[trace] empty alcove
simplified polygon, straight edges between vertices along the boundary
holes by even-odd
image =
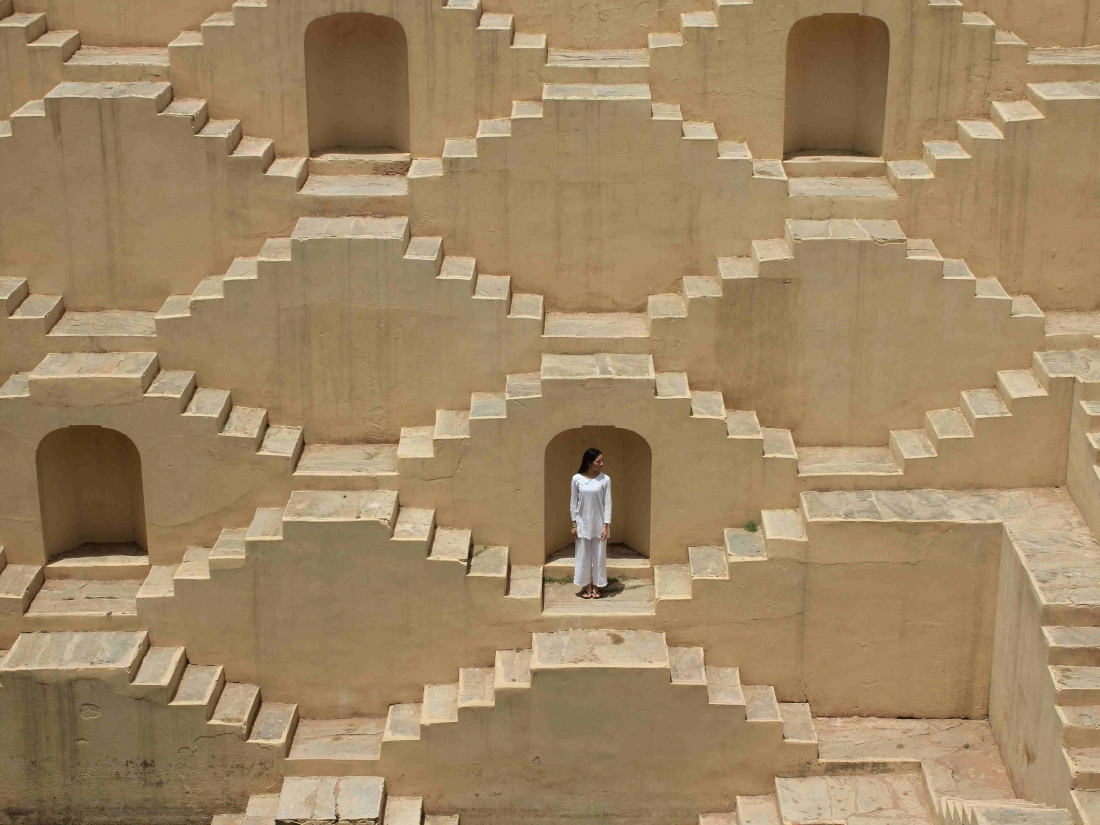
[[[408,152],[410,144],[408,54],[406,35],[401,25],[394,19],[366,13],[341,13],[313,20],[305,31],[305,58],[308,132],[311,155],[331,154],[378,154],[382,152]]]
[[[879,19],[856,14],[824,14],[801,19],[790,29],[787,47],[784,140],[785,158],[803,155],[851,155],[875,157],[882,155],[889,58],[889,33],[886,24]]]
[[[648,557],[650,553],[650,513],[652,453],[646,440],[633,431],[611,426],[588,426],[565,431],[552,438],[545,450],[545,482],[544,525],[547,555],[552,556],[564,550],[571,560],[573,552],[570,509],[570,484],[585,450],[592,446],[603,451],[605,462],[604,472],[611,478],[613,504],[612,525],[608,551],[609,557],[623,555]]]
[[[50,432],[39,444],[36,457],[44,547],[48,559],[70,551],[89,553],[110,549],[125,552],[144,552],[147,542],[140,454],[132,441],[117,431],[96,426],[71,426]]]

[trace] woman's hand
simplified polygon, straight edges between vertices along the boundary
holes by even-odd
[[[604,524],[602,529],[601,536],[601,541],[606,541],[609,536],[609,524]]]
[[[577,536],[577,527],[575,521],[571,526],[571,532],[573,537],[576,538]]]

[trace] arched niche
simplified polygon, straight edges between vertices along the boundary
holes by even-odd
[[[383,150],[408,152],[410,147],[408,50],[405,32],[400,24],[392,18],[366,13],[340,13],[313,20],[304,32],[308,130],[311,155],[342,151],[356,153]]]
[[[609,549],[609,555],[629,551],[646,557],[650,556],[650,539],[652,452],[648,442],[641,436],[630,430],[609,426],[586,426],[561,432],[549,441],[545,453],[545,482],[544,525],[547,557],[572,545],[570,510],[570,483],[579,466],[582,455],[587,448],[596,447],[603,452],[605,463],[604,471],[612,480],[613,514],[609,545],[623,545]]]
[[[42,439],[36,452],[36,461],[44,547],[48,559],[71,551],[92,553],[109,548],[118,551],[144,552],[147,547],[146,528],[140,454],[132,441],[120,432],[97,426],[70,426],[51,432]]]
[[[879,157],[882,153],[886,106],[890,43],[888,28],[882,20],[857,14],[824,14],[801,19],[790,29],[787,46],[784,139],[785,158],[803,155],[849,155]]]

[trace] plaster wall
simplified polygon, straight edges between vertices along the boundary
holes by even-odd
[[[225,11],[228,5],[222,0],[187,0],[177,3],[166,4],[156,0],[24,0],[16,0],[15,7],[18,12],[46,12],[52,29],[70,29],[80,31],[85,42],[105,46],[164,46],[186,29],[195,29],[212,14]]]
[[[1091,0],[1058,0],[1052,3],[1038,4],[1024,0],[977,0],[970,5],[977,11],[982,11],[997,21],[999,28],[1011,31],[1033,46],[1060,46],[1073,47],[1100,43],[1100,10]]]
[[[1048,649],[1042,630],[1043,624],[1049,623],[1020,553],[1006,534],[1002,542],[1001,567],[989,702],[989,721],[1015,792],[1023,797],[1073,809],[1069,795],[1071,780],[1063,751],[1062,727],[1057,714],[1054,686],[1048,667]]]
[[[203,708],[177,709],[166,706],[163,701],[137,699],[124,689],[93,678],[59,679],[54,683],[39,683],[35,678],[5,673],[0,702],[0,796],[4,823],[24,822],[42,825],[76,821],[106,825],[136,817],[151,823],[207,822],[214,813],[243,808],[249,793],[277,790],[280,778],[275,752],[248,745],[235,733],[211,734]]]

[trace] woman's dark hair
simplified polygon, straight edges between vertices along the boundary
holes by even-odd
[[[596,448],[589,448],[584,452],[578,473],[583,475],[587,473],[595,459],[602,455],[602,451]]]

